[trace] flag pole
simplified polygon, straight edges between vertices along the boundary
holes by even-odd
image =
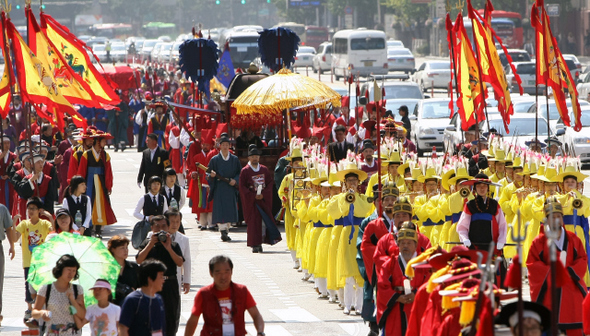
[[[377,213],[379,217],[382,213],[381,192],[382,187],[381,180],[381,134],[380,129],[381,115],[380,111],[377,111],[376,121],[377,137],[377,164],[378,190],[377,195],[373,195],[374,199],[377,203]],[[368,92],[368,87],[367,90]]]
[[[458,100],[460,97],[459,93],[458,78],[457,68],[455,62],[456,58],[455,49],[456,36],[452,31],[452,27],[447,27],[447,29],[451,28],[448,32],[449,36],[449,40],[451,55],[451,64],[453,71],[455,82],[455,89],[456,99]],[[447,15],[449,21],[451,21],[450,16],[450,7],[448,7]],[[464,137],[464,133],[461,129],[462,144],[465,142]],[[453,114],[454,110],[452,110],[451,115]],[[450,107],[454,109],[454,106]]]

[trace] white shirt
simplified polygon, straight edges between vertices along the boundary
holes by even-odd
[[[404,269],[405,270],[407,266],[407,263],[401,254],[400,252],[399,257],[401,258],[399,258],[402,262]],[[417,252],[414,252],[414,253],[411,258],[410,260],[416,257],[417,256]]]
[[[186,202],[186,194],[183,188],[180,188],[180,200],[177,200],[178,206],[179,207],[178,210],[181,210]],[[171,188],[166,185],[164,188],[165,190],[166,195],[169,195],[170,191],[174,196],[174,187]]]
[[[183,267],[177,267],[177,279],[181,288],[183,283],[191,284],[191,262],[190,245],[189,238],[181,233],[177,231],[173,236],[172,234],[173,241],[177,243],[181,249],[184,260]]]
[[[134,211],[133,216],[139,220],[143,220],[148,218],[142,214],[143,209],[144,205],[144,197],[145,195],[142,195],[139,200]],[[165,197],[163,197],[163,209],[162,213],[166,212],[168,209],[167,201]],[[147,195],[149,195],[149,197],[153,199],[154,197],[155,196],[156,198],[156,202],[158,202],[158,195],[155,195],[149,192]]]
[[[113,335],[118,335],[117,324],[120,316],[121,308],[113,303],[110,303],[106,308],[100,308],[97,303],[88,307],[87,306],[85,318],[89,321],[90,330],[92,336]]]
[[[42,172],[39,176],[39,177],[36,182],[40,185],[42,183],[44,174]],[[35,190],[36,187],[32,179],[29,179],[29,183],[32,189]],[[34,172],[30,172],[33,174],[34,174]],[[26,174],[26,171],[25,172]]]
[[[392,232],[396,234],[397,232],[398,231],[393,219],[393,218],[390,219],[386,214],[384,210],[383,215],[383,217],[382,215],[383,220],[387,222],[389,225],[389,232]]]
[[[254,166],[252,166],[251,162],[248,162],[248,164],[253,171],[255,172],[259,172],[260,168],[260,164],[259,163],[255,169]]]
[[[157,147],[153,149],[149,149],[150,151],[150,161],[153,161],[156,149],[157,149]]]
[[[85,197],[87,198],[87,203],[86,210],[85,219],[82,225],[86,229],[90,228],[90,223],[92,215],[92,203],[89,197],[85,195],[78,196],[72,195],[70,196],[77,202],[82,202],[82,198]],[[66,197],[64,197],[62,207],[63,208],[67,209],[70,213],[73,219],[75,219],[76,214],[71,211],[69,207],[68,202]],[[74,225],[75,227],[75,222]]]
[[[230,153],[231,154],[228,150],[228,155],[226,156],[225,157],[221,151],[220,154],[222,158],[224,161],[228,161],[230,157]]]

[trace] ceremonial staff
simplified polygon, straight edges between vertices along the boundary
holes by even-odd
[[[558,231],[558,226],[553,216],[553,205],[548,202],[550,209],[549,217],[546,217],[546,230],[545,234],[547,238],[547,242],[549,246],[550,269],[551,293],[551,335],[555,336],[559,335],[558,329],[559,307],[559,302],[556,301],[558,296],[556,283],[557,261],[557,249],[555,243],[558,239],[559,232]]]
[[[376,196],[375,194],[373,199],[378,200],[377,205],[377,213],[380,214],[382,213],[381,192],[382,187],[381,178],[381,134],[380,130],[381,120],[381,110],[376,107],[377,111],[376,120],[377,126],[376,124],[377,132],[377,163],[378,191]],[[378,88],[376,80],[374,80],[374,88]],[[373,93],[376,94],[376,91]]]
[[[512,240],[516,242],[517,246],[518,263],[516,265],[519,284],[518,289],[518,301],[517,305],[518,313],[518,320],[519,322],[523,321],[523,316],[524,306],[522,294],[522,267],[523,257],[522,244],[526,239],[527,235],[528,223],[524,225],[524,235],[521,234],[522,223],[521,218],[521,212],[519,208],[517,211],[517,221],[518,219],[517,233],[514,232],[514,227],[512,227],[511,236]],[[519,336],[523,336],[524,332],[523,328],[518,328]]]

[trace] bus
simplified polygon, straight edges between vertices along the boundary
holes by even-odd
[[[348,77],[350,74],[364,76],[368,76],[372,74],[379,75],[379,74],[386,75],[388,72],[388,67],[386,41],[386,36],[383,31],[373,30],[368,30],[364,28],[360,28],[353,30],[341,30],[334,34],[333,41],[333,50],[332,61],[333,71],[337,81],[342,77]]]
[[[144,38],[145,37],[149,39],[152,38],[157,38],[161,36],[168,36],[175,39],[178,34],[177,27],[176,29],[176,24],[172,23],[156,22],[150,22],[142,26]]]
[[[300,39],[301,43],[302,46],[306,40],[306,27],[304,24],[300,24],[293,22],[284,22],[276,25],[273,28],[281,27],[290,29],[291,30],[297,34]]]
[[[249,67],[250,63],[254,61],[258,56],[258,39],[259,35],[257,30],[253,29],[251,30],[246,30],[237,32],[233,31],[226,36],[224,43],[227,42],[229,46],[231,60],[235,69],[240,68],[244,69]]]
[[[329,41],[329,32],[328,28],[324,27],[312,26],[305,26],[305,40],[302,39],[302,45],[311,46],[317,50],[319,48],[320,44],[324,42]]]
[[[124,40],[128,36],[132,35],[132,27],[130,24],[116,23],[106,23],[102,24],[95,24],[91,26],[88,30],[89,35],[104,37],[111,39],[116,38]]]
[[[524,45],[524,32],[522,22],[522,17],[519,13],[515,12],[511,12],[499,10],[494,10],[492,13],[492,20],[502,18],[510,20],[514,23],[514,30],[510,41],[506,41],[505,44],[506,48],[522,49]],[[477,10],[480,15],[484,16],[484,9]]]
[[[502,18],[492,18],[491,24],[496,34],[502,41],[502,42],[506,48],[513,49],[518,49],[520,48],[511,47],[514,45],[515,31],[515,26],[514,22],[508,19]],[[472,21],[468,17],[464,17],[464,24],[466,31],[467,35],[469,38],[473,48],[475,48],[473,38],[473,34]]]

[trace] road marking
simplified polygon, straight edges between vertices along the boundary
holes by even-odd
[[[278,309],[270,309],[268,310],[279,318],[286,322],[296,323],[305,322],[318,322],[322,321],[303,308],[297,307],[298,308]]]
[[[279,325],[273,325],[265,324],[265,334],[269,335],[278,336],[291,336],[293,335],[286,330],[286,329]],[[257,331],[255,327],[253,326],[247,326],[246,329],[249,335],[256,335]]]

